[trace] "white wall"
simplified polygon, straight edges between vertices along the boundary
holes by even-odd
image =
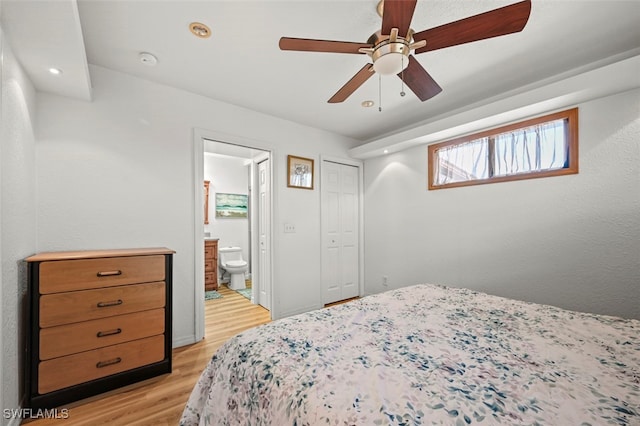
[[[1,105],[2,109],[0,125],[0,162],[1,166],[0,179],[1,196],[0,207],[1,288],[2,348],[2,397],[0,401],[2,408],[18,408],[23,389],[22,374],[24,356],[25,305],[26,301],[27,277],[26,265],[22,260],[36,251],[35,214],[36,189],[35,184],[35,143],[33,130],[35,113],[35,90],[14,56],[10,46],[10,41],[5,38],[0,27],[1,78]],[[7,424],[12,421],[3,417],[3,423]]]
[[[640,90],[635,90],[580,104],[580,173],[576,175],[431,191],[427,191],[427,148],[423,146],[365,161],[365,286],[367,294],[382,291],[382,275],[388,275],[390,288],[425,282],[471,288],[503,296],[559,306],[568,309],[640,318],[640,120]]]
[[[229,193],[249,195],[249,169],[245,164],[248,160],[244,159],[205,153],[204,158],[204,172],[205,180],[210,180],[209,198],[209,225],[204,225],[205,232],[210,232],[212,238],[219,238],[219,247],[237,246],[242,248],[243,259],[249,260],[249,224],[247,218],[215,218],[215,200],[216,193]]]
[[[187,344],[195,339],[194,308],[194,238],[195,216],[193,128],[208,129],[254,141],[257,148],[273,150],[274,188],[273,199],[276,204],[274,238],[274,311],[284,316],[320,305],[320,192],[286,188],[286,154],[293,154],[318,159],[321,154],[347,157],[346,150],[354,144],[353,140],[244,109],[91,65],[94,101],[89,103],[43,93],[38,95],[38,122],[36,138],[38,199],[37,220],[38,251],[163,246],[176,250],[174,261],[174,345]],[[282,225],[284,221],[296,223],[298,233],[282,235]],[[278,214],[287,205],[286,213]]]

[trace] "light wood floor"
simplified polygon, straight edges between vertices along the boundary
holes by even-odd
[[[29,426],[40,426],[54,424],[69,426],[76,425],[95,425],[106,424],[119,426],[138,425],[177,425],[186,402],[200,374],[215,351],[229,338],[244,330],[270,321],[269,311],[257,305],[253,305],[244,297],[222,285],[219,291],[224,297],[205,301],[205,340],[192,345],[173,350],[173,369],[171,374],[166,375],[69,405],[69,419],[41,419],[28,422]],[[181,312],[173,312],[174,318]]]

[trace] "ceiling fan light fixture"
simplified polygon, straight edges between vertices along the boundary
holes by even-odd
[[[374,106],[374,101],[370,100],[366,100],[361,103],[362,108],[363,107],[368,108]]]
[[[376,72],[383,75],[394,75],[398,74],[402,71],[408,66],[409,60],[404,55],[397,53],[389,53],[380,57],[374,62],[373,67]]]
[[[375,72],[384,75],[392,75],[397,74],[404,70],[409,64],[408,56],[410,51],[408,44],[402,38],[395,42],[383,42],[376,46],[372,54],[373,66]]]

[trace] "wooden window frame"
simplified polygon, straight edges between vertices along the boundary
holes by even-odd
[[[578,161],[578,108],[562,111],[500,127],[428,146],[428,189],[432,190],[512,181],[575,174],[579,172]],[[536,171],[505,176],[493,176],[493,153],[495,149],[495,144],[493,136],[543,123],[562,119],[566,120],[565,135],[568,145],[568,151],[567,162],[563,168],[551,170]],[[488,153],[490,178],[456,182],[440,185],[433,184],[436,180],[434,175],[436,171],[437,151],[442,148],[461,144],[485,137],[489,137]]]

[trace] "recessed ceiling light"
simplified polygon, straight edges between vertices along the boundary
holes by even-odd
[[[383,150],[384,155],[385,154],[388,154],[389,150],[388,152],[388,149],[387,149]]]
[[[361,103],[361,106],[367,108],[374,106],[374,101],[370,100],[366,100]]]
[[[210,37],[211,33],[211,32],[210,28],[206,25],[198,22],[192,22],[189,26],[190,31],[195,35],[200,38],[206,38]]]
[[[49,68],[49,72],[54,75],[58,75],[62,74],[62,70],[61,70],[57,68]]]
[[[154,66],[156,65],[158,61],[156,57],[152,54],[147,52],[141,52],[139,55],[140,61],[144,64],[148,66]]]

